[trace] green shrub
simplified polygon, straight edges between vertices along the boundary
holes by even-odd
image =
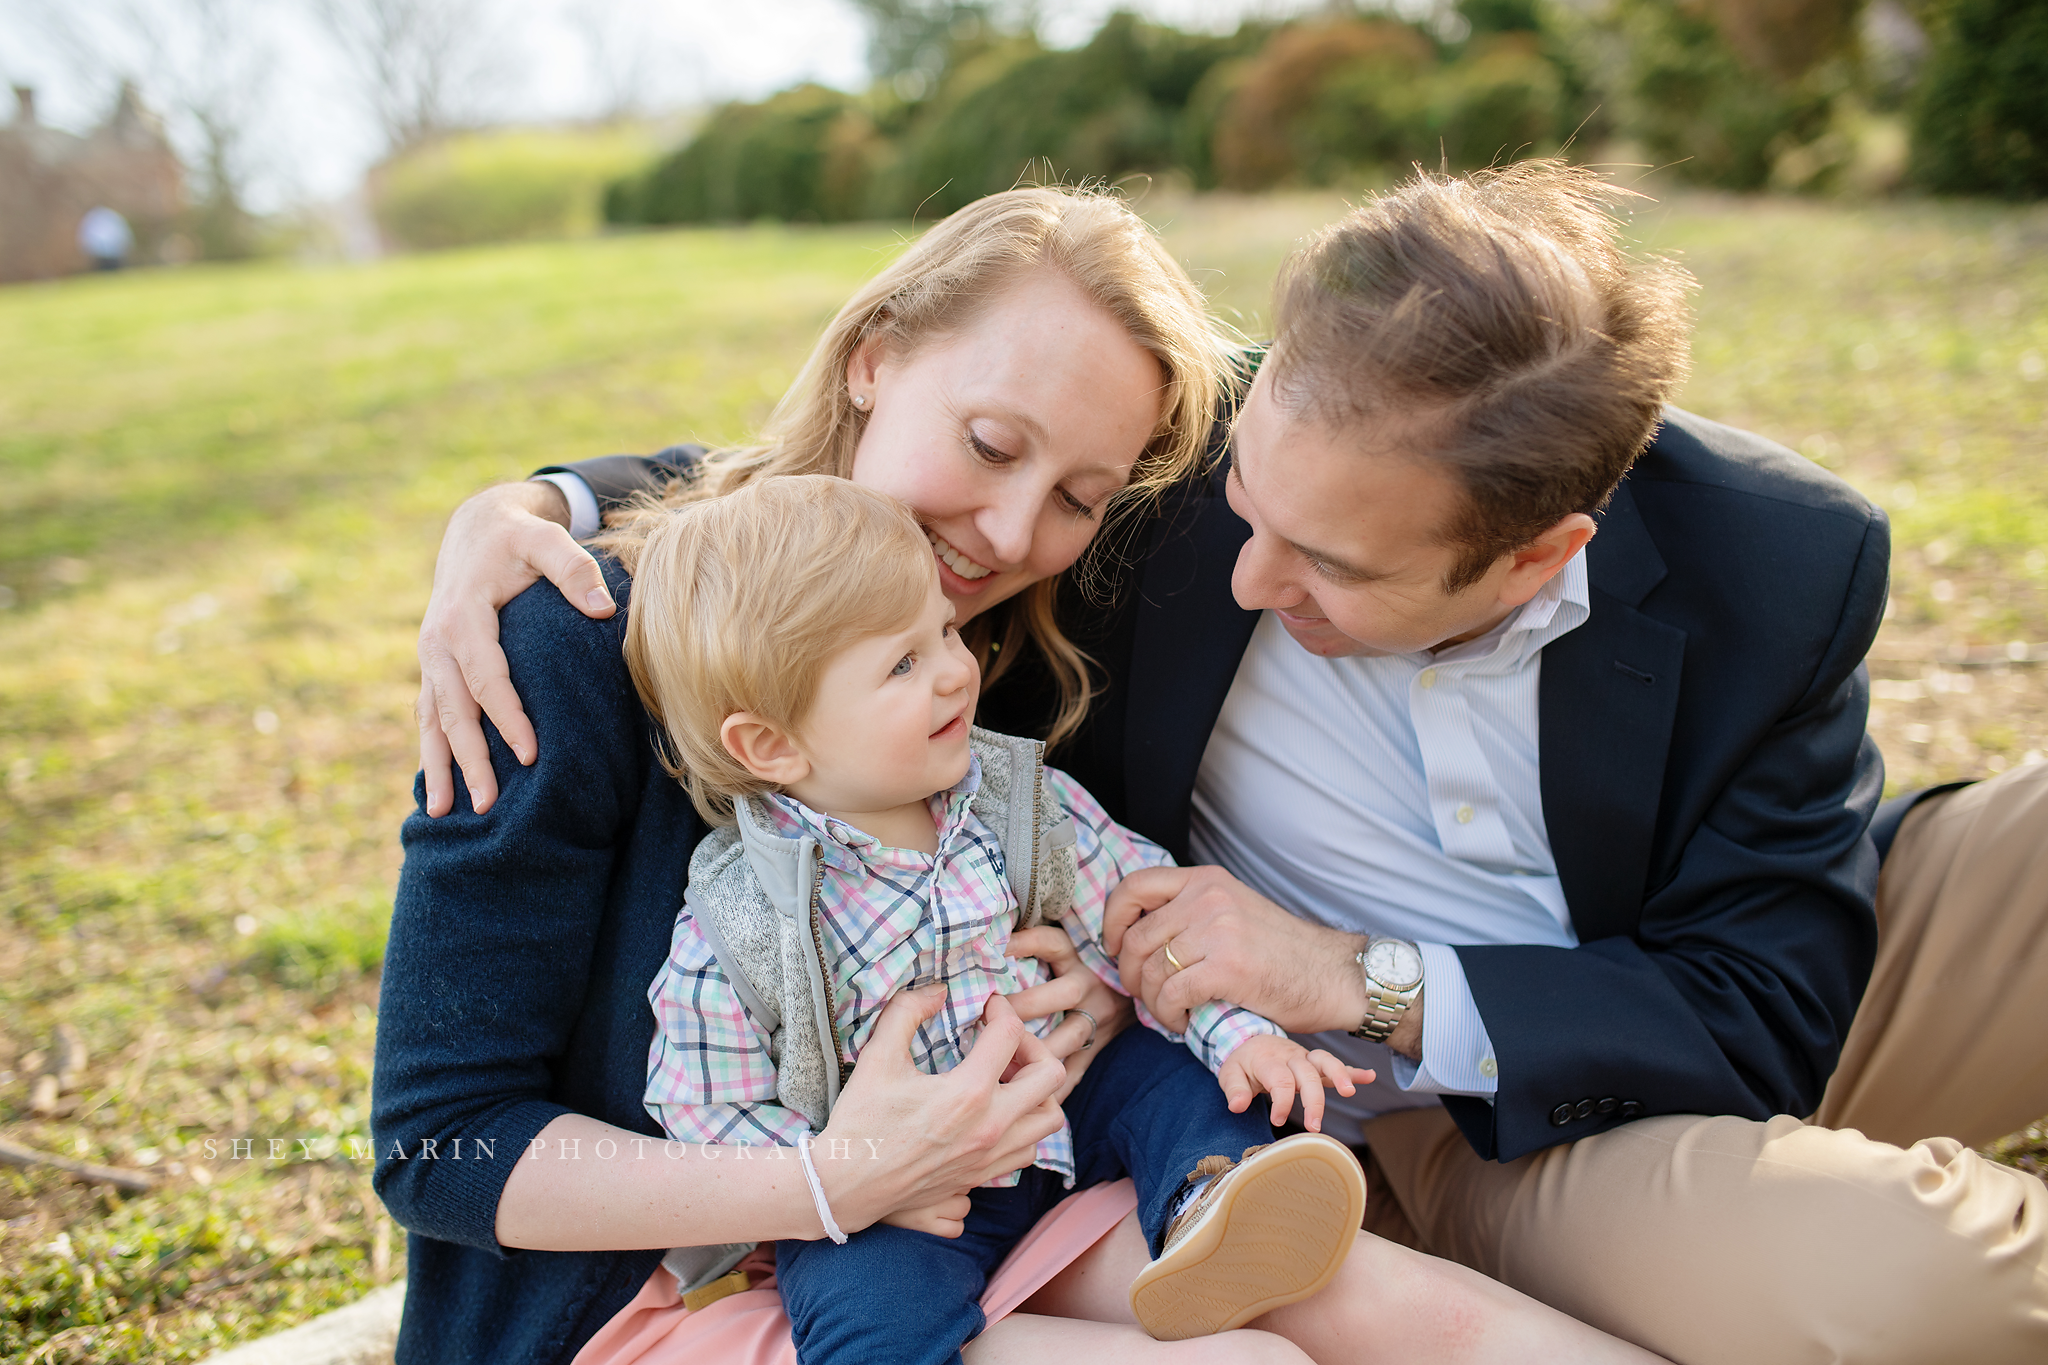
[[[1412,162],[1467,170],[1507,157],[1555,150],[1565,99],[1564,76],[1531,33],[1507,32],[1478,36],[1447,64],[1420,31],[1391,22],[1349,20],[1294,28],[1276,37],[1255,59],[1230,73],[1231,88],[1206,93],[1215,121],[1211,154],[1215,182],[1250,191],[1281,183],[1337,184],[1373,172],[1395,171]]]
[[[495,241],[566,236],[592,229],[599,220],[600,198],[605,182],[644,162],[653,150],[646,131],[624,125],[586,130],[512,130],[456,135],[406,153],[376,168],[368,178],[374,214],[383,232],[397,244],[414,249],[433,249]]]
[[[610,221],[656,223],[745,220],[762,217],[832,221],[871,216],[939,215],[1026,178],[1109,179],[1175,164],[1184,107],[1214,67],[1257,46],[1270,30],[1253,24],[1230,36],[1189,34],[1117,13],[1082,48],[1049,51],[1027,36],[973,35],[956,42],[947,68],[930,95],[908,101],[886,83],[859,97],[809,85],[754,103],[728,105],[713,115],[693,142],[644,176],[624,180],[607,191],[605,213]]]
[[[1426,108],[1426,129],[1451,170],[1472,169],[1507,160],[1554,151],[1568,130],[1560,126],[1567,104],[1565,79],[1558,66],[1542,52],[1532,35],[1514,33],[1474,43],[1461,58],[1438,71],[1431,79]],[[1431,165],[1426,145],[1417,159]]]
[[[1919,183],[1936,192],[1995,194],[2016,199],[2048,195],[2048,9],[2036,0],[1952,0],[1936,24],[1934,48],[1921,76],[1912,106],[1911,173]]]
[[[760,103],[731,103],[717,110],[690,144],[667,157],[643,175],[615,183],[604,195],[605,218],[611,222],[648,224],[750,220],[761,218],[832,222],[868,216],[867,194],[873,168],[886,151],[860,99],[812,83],[779,93]]]
[[[901,209],[941,215],[986,194],[1007,189],[1034,169],[1060,179],[1116,176],[1169,163],[1173,115],[1150,98],[1139,78],[1139,25],[1127,15],[1118,15],[1084,48],[1066,51],[1048,51],[1027,40],[979,55],[947,80],[910,126],[895,194]]]
[[[1821,146],[1835,120],[1835,103],[1851,89],[1850,70],[1840,53],[1839,0],[1785,6],[1781,23],[1767,4],[1701,6],[1681,0],[1616,0],[1591,11],[1553,0],[1544,13],[1573,50],[1576,62],[1617,109],[1611,126],[1684,180],[1728,189],[1755,190],[1769,185],[1778,162],[1789,153]],[[1823,166],[1799,179],[1809,185],[1825,178]]]
[[[1385,21],[1342,20],[1282,30],[1258,53],[1219,112],[1212,148],[1218,181],[1229,188],[1252,191],[1283,183],[1329,183],[1359,164],[1385,164],[1406,158],[1420,142],[1427,75],[1437,60],[1433,45],[1414,28]]]

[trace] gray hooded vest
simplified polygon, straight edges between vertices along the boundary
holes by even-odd
[[[685,906],[750,1014],[770,1034],[768,1052],[778,1071],[778,1102],[802,1114],[815,1132],[824,1129],[847,1073],[834,1012],[834,992],[818,905],[823,875],[815,839],[771,836],[758,797],[736,802],[736,826],[715,829],[702,840],[691,860]],[[1058,922],[1071,906],[1076,879],[1074,821],[1048,789],[1041,742],[976,728],[970,734],[970,749],[980,764],[980,784],[969,801],[974,815],[995,835],[1002,851],[1005,876],[1019,908],[1013,929]],[[686,1293],[729,1272],[754,1244],[675,1248],[664,1261]]]

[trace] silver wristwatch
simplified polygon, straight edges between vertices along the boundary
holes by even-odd
[[[1424,969],[1418,946],[1410,941],[1374,935],[1355,959],[1362,972],[1369,1004],[1365,1019],[1352,1036],[1383,1044],[1393,1033],[1422,992]]]

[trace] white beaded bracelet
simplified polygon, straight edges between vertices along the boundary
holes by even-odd
[[[844,1244],[849,1239],[836,1223],[814,1164],[811,1152],[813,1142],[810,1136],[806,1135],[798,1139],[800,1158],[812,1196],[826,1236],[836,1244]]]

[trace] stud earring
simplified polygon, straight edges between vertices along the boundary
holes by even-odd
[[[868,401],[866,396],[861,394],[855,394],[851,396],[853,404],[858,408],[864,409]]]

